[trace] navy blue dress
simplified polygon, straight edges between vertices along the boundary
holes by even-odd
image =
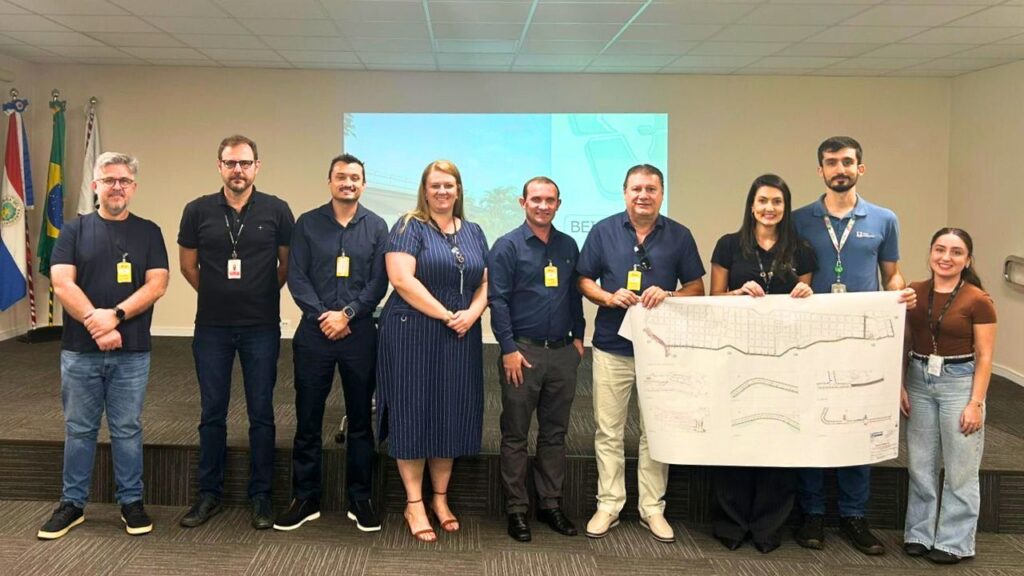
[[[482,326],[478,320],[462,339],[442,321],[423,315],[393,290],[381,315],[377,366],[379,433],[381,439],[388,438],[388,454],[397,459],[450,458],[478,453],[481,445],[483,410]],[[480,284],[486,267],[487,243],[482,228],[465,220],[457,234],[445,236],[434,227],[414,219],[405,224],[400,219],[390,231],[387,252],[403,252],[416,257],[416,278],[450,311],[467,309]],[[460,273],[452,245],[465,257],[460,293]]]

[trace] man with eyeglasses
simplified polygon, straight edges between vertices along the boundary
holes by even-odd
[[[200,448],[198,471],[199,497],[179,523],[184,527],[198,527],[220,511],[226,455],[226,419],[228,414],[232,369],[236,353],[241,364],[249,424],[250,470],[248,493],[251,504],[251,523],[255,529],[268,529],[274,524],[270,498],[275,440],[273,397],[280,344],[280,290],[287,277],[288,251],[294,220],[286,201],[256,190],[253,183],[260,167],[256,143],[244,136],[236,135],[223,139],[218,150],[218,166],[223,183],[222,189],[189,202],[183,212],[178,237],[181,273],[198,294],[193,353],[201,397]]]
[[[61,386],[65,425],[65,438],[62,497],[58,507],[36,535],[40,540],[58,539],[85,520],[84,510],[90,491],[97,437],[103,413],[107,414],[117,498],[128,535],[141,535],[152,531],[153,524],[143,507],[143,447],[141,415],[149,376],[151,341],[150,330],[154,303],[165,293],[169,279],[168,260],[162,234],[157,224],[130,213],[128,206],[136,190],[137,160],[125,154],[107,152],[97,157],[91,186],[98,195],[99,210],[72,220],[63,226],[52,255],[51,277],[55,294],[63,306],[63,331],[61,353]]]
[[[367,533],[381,530],[381,522],[371,502],[376,455],[372,421],[372,400],[376,385],[377,329],[372,315],[388,287],[384,258],[389,230],[385,220],[359,203],[366,186],[364,162],[347,153],[331,159],[327,181],[331,201],[298,217],[289,252],[288,287],[303,315],[293,340],[297,429],[293,443],[291,504],[275,519],[274,530],[290,531],[320,517],[322,442],[323,418],[336,367],[341,379],[348,425],[345,473],[348,518],[355,521],[358,529]]]
[[[624,184],[625,211],[599,221],[590,231],[582,249],[577,266],[580,293],[598,306],[593,341],[593,397],[596,426],[595,447],[598,469],[597,510],[588,523],[585,533],[592,538],[602,538],[619,523],[618,517],[626,501],[625,478],[624,434],[631,394],[636,382],[632,343],[617,334],[628,307],[638,304],[653,309],[670,296],[704,296],[704,268],[691,232],[678,222],[659,214],[664,195],[663,173],[654,166],[643,164],[629,168]],[[667,487],[668,465],[654,461],[649,456],[643,422],[641,418],[638,463],[639,509],[642,523],[657,541],[674,543],[674,531],[664,517],[664,495]]]

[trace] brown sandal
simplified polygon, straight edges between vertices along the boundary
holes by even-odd
[[[454,515],[450,518],[445,520],[441,520],[440,516],[432,503],[432,511],[439,521],[441,529],[448,533],[453,533],[459,531],[461,527],[458,519]],[[447,496],[447,492],[441,493],[434,492],[432,496]]]
[[[415,501],[407,501],[407,508],[403,515],[412,535],[417,541],[425,543],[433,543],[437,541],[437,535],[433,528],[431,527],[417,531],[414,530],[410,517],[411,515],[408,510],[408,505],[412,504],[423,503],[422,498]],[[427,518],[429,525],[429,515],[425,514]],[[426,509],[424,505],[424,509],[426,513]]]

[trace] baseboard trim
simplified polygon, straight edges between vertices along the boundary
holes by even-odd
[[[1024,374],[1012,369],[994,362],[992,370],[993,374],[1003,377],[1015,383],[1020,386],[1024,386]]]

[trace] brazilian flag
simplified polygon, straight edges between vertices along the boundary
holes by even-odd
[[[47,194],[37,253],[39,260],[39,273],[49,278],[51,254],[63,223],[64,195],[63,193],[64,181],[65,112],[66,102],[54,99],[49,105],[53,115],[53,131],[47,181]]]

